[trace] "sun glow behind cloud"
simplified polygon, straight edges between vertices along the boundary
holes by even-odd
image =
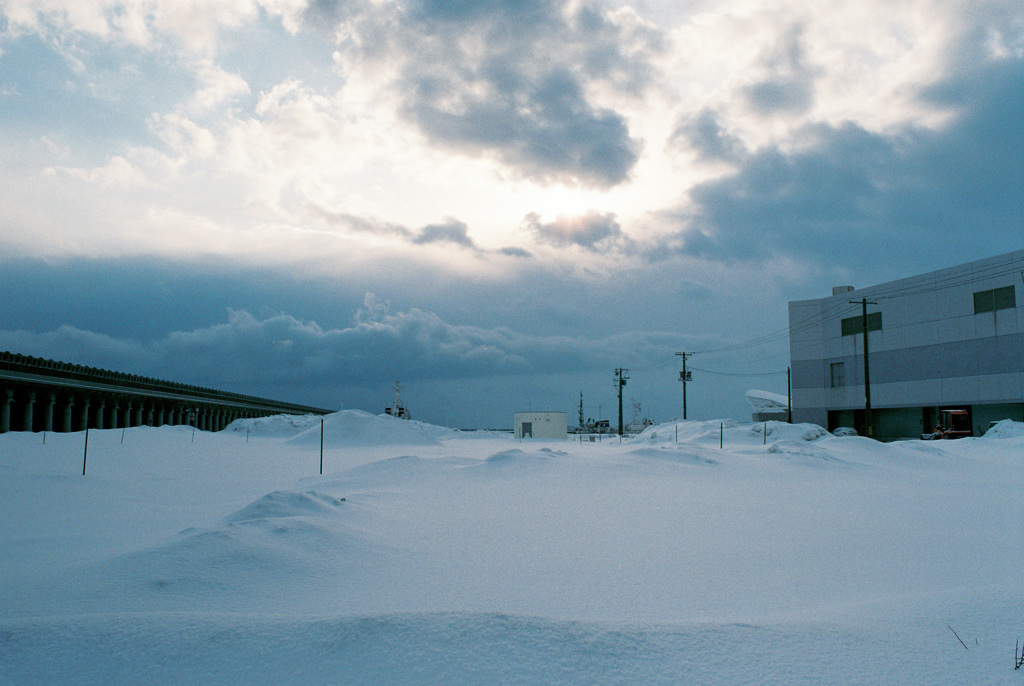
[[[891,7],[882,23],[875,8],[861,5],[823,11],[800,3],[732,3],[695,13],[667,32],[629,6],[606,8],[581,2],[563,6],[556,15],[570,33],[562,46],[545,48],[568,69],[591,71],[578,101],[550,99],[534,62],[517,55],[524,70],[518,84],[489,64],[488,34],[500,44],[513,39],[478,15],[416,23],[414,10],[390,3],[355,5],[344,13],[336,7],[321,16],[334,17],[332,62],[339,80],[331,86],[314,86],[293,78],[254,91],[251,76],[217,60],[219,42],[254,23],[283,28],[292,41],[306,41],[303,2],[235,2],[204,11],[168,0],[134,4],[5,2],[9,36],[40,31],[87,35],[156,49],[165,35],[199,56],[191,63],[195,87],[169,110],[151,112],[148,125],[156,140],[146,146],[115,145],[96,167],[53,160],[45,169],[74,183],[94,184],[121,204],[135,205],[141,223],[166,214],[162,207],[200,216],[208,236],[224,230],[221,249],[230,250],[231,237],[249,225],[269,222],[316,228],[308,206],[416,230],[449,217],[465,223],[473,244],[490,249],[515,246],[530,250],[519,228],[525,216],[535,215],[545,222],[594,212],[614,214],[629,233],[650,238],[658,225],[644,220],[651,212],[686,206],[688,189],[735,169],[735,161],[699,159],[673,136],[680,122],[702,110],[744,151],[769,145],[798,150],[801,128],[810,122],[855,122],[869,130],[882,131],[908,124],[941,127],[950,113],[922,103],[908,86],[921,83],[943,65],[945,48],[960,30],[961,12],[938,12],[931,2]],[[564,174],[551,168],[543,138],[558,127],[561,107],[581,108],[572,115],[616,126],[604,113],[619,112],[639,155],[623,177],[576,178],[571,155],[590,155],[586,148],[569,149]],[[436,75],[419,72],[411,45],[430,51],[457,29],[442,22],[470,22],[482,32],[459,34],[457,41],[467,75],[440,99],[422,96],[433,110],[412,109],[408,88],[425,88]],[[495,117],[487,134],[466,130],[460,143],[430,118],[446,111],[458,117]],[[618,61],[599,67],[572,34],[589,41],[618,40]],[[145,240],[163,225],[157,222],[153,232],[134,230],[124,250],[161,252],[174,242]],[[508,112],[484,108],[483,103],[506,97],[497,87],[521,102]],[[74,240],[87,254],[111,235],[97,232],[93,240]],[[372,45],[382,34],[392,49],[386,54]],[[532,22],[524,11],[505,20]],[[992,43],[999,46],[1014,45],[1012,36]],[[153,198],[147,203],[138,189],[149,188]],[[508,139],[492,138],[507,126]],[[521,126],[537,126],[535,135]]]

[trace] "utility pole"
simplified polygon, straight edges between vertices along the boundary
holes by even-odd
[[[788,416],[787,423],[792,424],[792,391],[791,372],[791,368],[787,366],[787,410]]]
[[[682,418],[685,422],[687,418],[687,403],[686,386],[687,382],[691,380],[692,374],[686,370],[686,359],[695,353],[677,352],[676,355],[681,357],[682,363],[682,370],[680,373],[679,379],[682,383]]]
[[[623,427],[623,416],[622,393],[622,389],[626,384],[628,377],[627,375],[628,369],[619,368],[615,370],[615,379],[614,383],[617,389],[618,401],[618,434],[620,437],[624,434]]]
[[[583,395],[581,390],[580,395],[579,409],[578,422],[578,431],[582,432],[584,424],[583,399]]]
[[[863,353],[865,398],[865,424],[868,437],[873,437],[873,428],[870,386],[869,359],[869,344],[868,327],[867,304],[877,305],[876,301],[868,301],[865,297],[858,301],[850,301],[851,304],[858,304],[862,305]]]

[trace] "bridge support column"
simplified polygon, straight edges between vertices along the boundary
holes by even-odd
[[[101,430],[105,428],[105,416],[104,418],[106,401],[101,397],[99,400],[99,406],[96,413],[96,428]]]
[[[74,405],[73,396],[68,395],[64,406],[61,432],[72,432],[72,416]]]
[[[11,405],[13,401],[13,389],[5,389],[5,393],[0,399],[0,433],[5,433],[10,431],[10,427]]]
[[[84,431],[89,428],[89,417],[91,400],[90,400],[89,396],[85,396],[82,405],[82,409],[80,417],[80,429],[78,430]]]
[[[113,402],[113,406],[111,412],[111,424],[110,429],[116,429],[121,427],[119,425],[120,421],[120,401],[115,399],[111,402]]]
[[[56,393],[50,391],[47,405],[45,406],[44,415],[44,431],[51,432],[53,431],[54,408],[56,403]]]
[[[24,409],[23,426],[23,431],[30,432],[33,430],[34,410],[36,391],[28,391],[27,395],[28,399]]]

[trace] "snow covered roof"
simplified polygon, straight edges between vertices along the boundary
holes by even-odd
[[[756,390],[752,389],[747,391],[745,395],[748,402],[753,408],[759,411],[784,410],[788,409],[788,398],[783,395],[761,390]]]

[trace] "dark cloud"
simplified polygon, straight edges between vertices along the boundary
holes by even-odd
[[[671,140],[672,145],[680,145],[695,150],[701,159],[715,161],[738,162],[747,152],[742,142],[722,127],[715,112],[706,108],[695,115],[687,116],[681,119],[677,125]]]
[[[765,115],[780,113],[795,114],[805,111],[809,108],[813,100],[813,84],[802,78],[790,77],[772,79],[753,84],[745,88],[744,92],[753,109],[760,114]]]
[[[341,212],[335,212],[308,201],[304,207],[310,214],[322,220],[328,225],[334,228],[361,233],[397,236],[410,240],[414,238],[414,233],[407,228],[398,224]]]
[[[901,254],[910,262],[919,261],[923,268],[996,254],[1019,245],[1022,227],[1022,200],[1024,192],[1024,59],[992,61],[924,90],[922,98],[955,112],[952,122],[937,131],[908,126],[897,132],[875,133],[849,123],[840,126],[810,125],[800,133],[798,149],[792,153],[769,147],[748,156],[735,174],[695,187],[690,194],[695,209],[667,217],[687,227],[666,247],[713,260],[750,260],[781,254],[824,264],[838,260],[847,266],[877,264],[880,252],[890,249],[898,236]]]
[[[448,218],[442,223],[428,225],[417,231],[390,222],[344,213],[338,213],[327,210],[312,203],[307,203],[307,210],[313,215],[321,219],[331,226],[347,231],[397,237],[415,244],[451,243],[476,250],[475,244],[468,234],[468,227],[465,223],[453,218]]]
[[[151,340],[124,339],[65,326],[47,332],[0,331],[0,349],[162,378],[284,399],[305,396],[306,403],[332,393],[342,396],[351,387],[377,387],[385,380],[397,378],[411,382],[567,374],[581,374],[612,369],[617,364],[649,358],[668,358],[681,341],[678,335],[662,333],[624,333],[601,338],[526,335],[503,327],[491,328],[451,324],[434,313],[415,309],[391,314],[388,303],[369,294],[350,325],[330,329],[283,314],[260,319],[244,311],[230,311],[226,322],[186,331],[175,331]]]
[[[527,2],[425,2],[416,3],[401,28],[405,41],[395,48],[405,52],[399,88],[404,102],[403,111],[435,144],[472,154],[491,154],[522,176],[539,181],[609,187],[626,181],[639,155],[640,144],[629,133],[625,119],[614,111],[592,104],[585,93],[587,84],[594,79],[624,91],[638,93],[650,79],[650,54],[659,48],[660,33],[632,37],[648,49],[625,52],[623,30],[609,22],[598,6],[585,3],[567,19],[562,1],[534,0]]]
[[[422,244],[444,242],[457,244],[469,248],[475,248],[473,241],[468,235],[468,228],[465,223],[449,218],[445,223],[428,225],[413,239],[413,243]]]
[[[784,114],[797,114],[805,111],[813,104],[815,71],[806,64],[802,43],[803,27],[797,24],[779,38],[778,43],[763,61],[767,76],[760,81],[750,84],[744,89],[744,93],[753,110],[761,115]]]
[[[631,138],[624,119],[613,111],[592,108],[583,96],[578,78],[564,71],[556,71],[513,84],[507,74],[476,75],[462,82],[433,74],[409,73],[405,82],[411,95],[404,111],[434,142],[469,151],[492,151],[506,164],[518,170],[522,176],[536,180],[607,187],[626,181],[638,157],[639,144]],[[478,95],[473,87],[480,81],[485,83],[484,94]]]
[[[529,214],[524,220],[524,225],[539,241],[561,247],[572,245],[580,246],[594,252],[607,249],[619,243],[624,236],[620,226],[612,213],[601,214],[596,212],[590,212],[585,215],[574,217],[560,217],[549,223],[543,223],[537,214]]]

